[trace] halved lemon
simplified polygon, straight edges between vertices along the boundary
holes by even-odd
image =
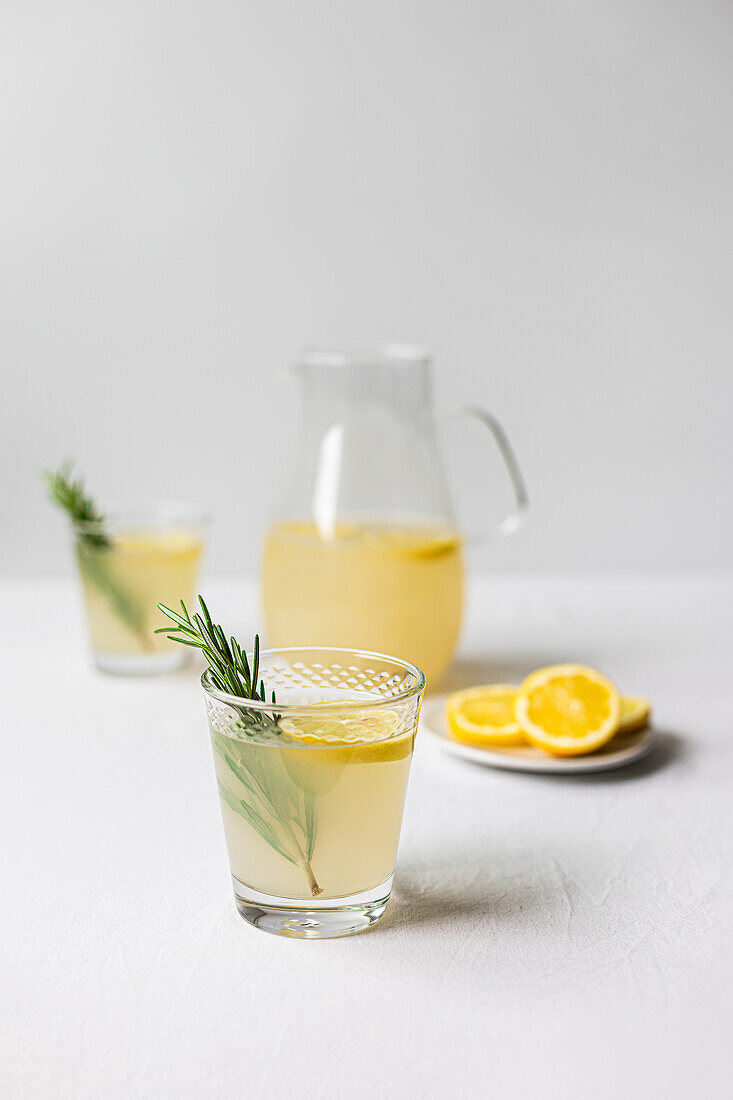
[[[446,701],[446,717],[453,738],[462,742],[482,747],[519,745],[524,742],[521,728],[514,715],[514,705],[517,689],[516,685],[492,684],[473,688],[454,693]]]
[[[621,700],[621,710],[618,733],[628,733],[643,729],[648,724],[651,712],[651,703],[643,696],[623,696]]]
[[[514,707],[514,715],[526,737],[531,743],[553,755],[566,756],[589,753],[599,748],[611,739],[618,729],[621,710],[620,695],[613,683],[598,670],[578,664],[563,664],[543,668],[528,676],[517,691]]]

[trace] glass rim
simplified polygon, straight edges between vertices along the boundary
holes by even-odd
[[[100,520],[70,521],[71,528],[75,533],[90,534],[99,533],[100,528],[107,527],[113,531],[125,528],[139,528],[144,527],[157,530],[194,528],[202,528],[211,524],[211,514],[203,508],[192,503],[152,498],[132,498],[102,502]]]
[[[342,702],[331,700],[314,703],[303,703],[291,704],[278,702],[274,703],[234,695],[220,690],[211,683],[211,671],[208,667],[200,678],[205,694],[229,705],[246,707],[260,712],[304,716],[311,714],[316,707],[321,714],[324,710],[337,711],[359,711],[391,707],[420,696],[424,691],[427,683],[425,675],[420,668],[404,658],[375,651],[344,647],[322,646],[289,646],[264,649],[260,651],[260,659],[277,654],[309,653],[349,654],[359,657],[377,658],[395,663],[416,677],[416,683],[393,696],[361,701],[350,700]],[[248,660],[252,661],[252,653],[247,653]]]
[[[348,367],[365,367],[387,365],[397,367],[426,367],[433,363],[433,353],[425,346],[397,343],[352,349],[318,346],[304,348],[294,366],[343,368]]]

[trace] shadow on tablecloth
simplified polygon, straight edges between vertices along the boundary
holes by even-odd
[[[544,780],[568,786],[590,786],[626,782],[645,778],[681,762],[690,755],[689,741],[679,733],[654,728],[652,747],[647,756],[631,764],[605,772],[583,773],[553,776],[545,774],[525,773],[537,780]]]
[[[399,863],[390,907],[379,928],[397,930],[422,925],[490,925],[505,921],[512,923],[522,919],[521,914],[540,911],[545,919],[552,917],[554,901],[567,895],[567,885],[547,871],[540,851],[528,857],[525,868],[518,867],[513,853],[500,870],[501,859],[495,855],[492,874],[486,876],[484,861],[475,857],[463,861],[454,859],[427,864],[423,861]],[[494,776],[503,783],[533,784],[546,785],[547,795],[554,786],[560,799],[573,798],[570,789],[622,783],[648,778],[668,767],[677,765],[691,754],[690,742],[675,732],[659,730],[655,732],[656,743],[648,756],[627,767],[600,773],[557,775],[496,771]],[[473,770],[484,766],[453,758],[451,766]]]
[[[388,912],[380,924],[380,929],[411,927],[426,924],[454,924],[467,922],[473,924],[488,917],[495,919],[508,918],[527,905],[527,892],[521,888],[487,889],[485,883],[468,884],[455,881],[455,865],[450,868],[450,880],[429,882],[424,868],[400,866]]]
[[[648,755],[633,763],[604,771],[585,773],[557,774],[523,771],[502,770],[500,774],[508,776],[516,782],[520,776],[522,781],[566,787],[605,785],[642,779],[686,760],[691,754],[690,740],[675,732],[655,728],[653,743]],[[486,768],[484,764],[453,757],[451,765],[471,770]]]

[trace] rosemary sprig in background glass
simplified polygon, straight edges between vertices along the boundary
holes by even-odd
[[[279,753],[256,754],[250,750],[237,751],[239,745],[246,741],[267,742],[285,737],[280,725],[280,715],[232,703],[226,704],[238,716],[225,735],[212,728],[212,741],[217,754],[246,792],[247,799],[240,798],[220,781],[219,788],[222,799],[232,811],[242,816],[264,841],[290,863],[303,869],[312,897],[322,893],[311,867],[317,832],[317,817],[314,795],[297,785],[284,767]],[[156,633],[166,633],[169,639],[201,650],[207,661],[214,686],[226,694],[276,705],[275,691],[268,701],[263,679],[258,682],[260,653],[259,635],[255,635],[252,662],[233,636],[227,638],[221,626],[214,623],[204,599],[199,595],[200,610],[191,616],[182,600],[180,614],[159,603],[158,609],[176,625],[157,629]]]
[[[149,651],[154,647],[147,631],[145,614],[133,596],[112,576],[106,558],[115,545],[106,528],[104,515],[86,492],[82,478],[72,478],[72,463],[64,463],[57,471],[45,470],[42,474],[52,503],[67,514],[75,530],[77,560],[82,577],[97,589],[120,619],[136,636],[142,648]]]

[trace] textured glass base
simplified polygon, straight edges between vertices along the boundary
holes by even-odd
[[[147,654],[143,653],[135,654],[119,654],[96,651],[92,654],[97,668],[104,672],[119,675],[137,676],[163,674],[177,671],[189,663],[190,655],[178,647],[174,650]]]
[[[393,875],[368,891],[343,897],[309,901],[279,898],[252,889],[233,877],[236,906],[241,916],[253,926],[270,933],[297,938],[325,939],[351,935],[367,930],[383,916],[386,910],[392,886]]]

